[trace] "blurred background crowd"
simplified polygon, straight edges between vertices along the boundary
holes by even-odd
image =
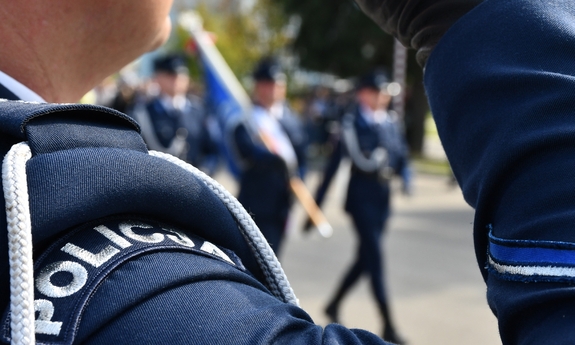
[[[353,158],[336,171],[329,172],[330,161],[337,153],[343,120],[357,102],[359,89],[366,86],[386,93],[391,98],[384,111],[389,110],[403,138],[414,175],[406,194],[413,195],[395,200],[387,240],[376,237],[377,247],[382,246],[390,260],[382,260],[382,267],[361,268],[361,273],[370,273],[373,282],[385,272],[395,323],[410,344],[498,344],[496,322],[485,303],[483,284],[473,256],[471,223],[474,215],[462,198],[438,139],[423,88],[421,68],[416,64],[414,52],[406,51],[364,15],[352,0],[178,0],[173,7],[173,28],[170,40],[160,50],[143,56],[84,96],[82,102],[107,106],[128,114],[139,122],[147,147],[178,156],[212,176],[235,194],[250,212],[255,210],[255,220],[270,242],[281,241],[265,232],[279,227],[286,240],[280,258],[304,309],[319,323],[338,321],[350,327],[360,327],[381,333],[380,312],[388,322],[393,318],[373,301],[384,298],[361,282],[340,309],[339,303],[349,286],[333,295],[336,286],[355,256],[357,266],[361,259],[361,225],[341,211],[349,178],[356,170]],[[289,204],[280,209],[279,225],[265,219],[265,206],[252,205],[248,190],[273,190],[278,183],[260,176],[271,176],[272,164],[251,175],[252,182],[242,180],[247,174],[229,144],[232,139],[250,165],[265,155],[242,144],[241,134],[230,134],[230,118],[244,95],[257,107],[265,103],[265,90],[257,84],[262,81],[275,83],[269,113],[279,120],[294,117],[299,122],[297,131],[305,142],[303,161],[297,144],[287,129],[300,168],[299,175],[311,191],[321,194],[325,215],[333,226],[334,235],[328,242],[306,230],[307,215],[297,205],[288,216]],[[179,20],[183,13],[193,13],[199,20],[205,44],[214,46],[223,58],[225,67],[207,55],[191,29]],[[330,192],[320,190],[325,174],[334,178]],[[389,214],[387,204],[382,226],[375,230],[380,235]],[[274,102],[283,104],[279,115],[274,115]],[[384,77],[385,83],[375,83],[375,71]],[[226,68],[232,72],[232,79],[222,80]],[[392,181],[390,189],[399,191],[403,188]],[[255,195],[255,199],[269,203],[265,196]],[[399,343],[405,343],[402,337],[390,338]],[[232,92],[222,98],[222,88]],[[230,104],[224,97],[236,98]],[[289,162],[289,151],[282,161]]]
[[[176,2],[173,12],[174,19],[181,11],[194,10],[202,17],[204,29],[208,32],[227,63],[249,94],[253,88],[252,71],[261,58],[272,55],[277,57],[288,78],[287,95],[290,106],[305,123],[310,145],[307,153],[312,161],[324,158],[330,153],[329,133],[335,130],[334,124],[342,115],[352,98],[354,84],[359,77],[377,68],[384,68],[390,78],[394,75],[394,40],[383,32],[360,11],[353,1],[343,0],[330,1],[322,0],[305,1],[289,0],[221,0],[217,1],[181,0]],[[109,78],[84,98],[84,102],[104,105],[129,113],[138,102],[144,102],[156,96],[159,92],[158,83],[154,75],[154,60],[161,56],[178,54],[185,62],[190,80],[186,93],[205,106],[204,112],[207,117],[216,116],[214,105],[206,104],[206,83],[202,59],[189,32],[175,24],[170,41],[159,51],[146,55],[116,75]],[[406,59],[404,86],[399,96],[406,104],[401,113],[407,143],[412,156],[417,158],[425,156],[424,137],[430,116],[423,88],[421,69],[416,65],[413,52],[408,53]]]

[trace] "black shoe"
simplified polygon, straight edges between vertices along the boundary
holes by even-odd
[[[397,334],[394,328],[386,327],[386,328],[383,335],[383,340],[384,340],[393,344],[399,345],[403,345],[407,344],[407,342]]]
[[[339,322],[338,313],[338,306],[335,304],[329,304],[327,308],[325,309],[325,313],[328,317],[330,319],[330,323],[341,323]]]

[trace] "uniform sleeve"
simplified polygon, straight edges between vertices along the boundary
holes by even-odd
[[[238,152],[244,160],[250,163],[267,164],[274,165],[276,164],[285,165],[281,157],[271,152],[261,145],[255,144],[246,128],[242,123],[236,127],[234,134],[235,142]]]
[[[575,344],[575,228],[575,168],[575,96],[575,66],[572,53],[575,49],[575,7],[571,1],[507,1],[487,0],[460,19],[445,35],[426,62],[425,85],[441,139],[465,198],[476,210],[474,228],[476,255],[487,285],[488,302],[498,319],[503,344]]]
[[[315,324],[307,314],[299,307],[281,302],[271,294],[251,276],[214,259],[188,253],[156,253],[129,262],[118,269],[105,281],[92,298],[83,318],[77,337],[77,343],[88,344],[217,344],[243,345],[272,344],[318,344],[382,345],[386,343],[374,334],[360,330],[351,330],[336,324],[328,325],[325,329]]]
[[[484,0],[355,0],[365,13],[369,16],[387,32],[393,35],[402,42],[405,46],[413,48],[417,51],[416,57],[419,64],[423,66],[437,43],[448,29],[461,17]]]

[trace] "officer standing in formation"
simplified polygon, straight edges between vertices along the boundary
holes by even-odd
[[[207,118],[201,100],[194,96],[189,97],[188,92],[190,84],[189,72],[184,59],[178,55],[167,55],[154,60],[154,76],[153,81],[158,88],[158,94],[150,99],[144,104],[138,104],[133,111],[133,116],[141,126],[142,135],[149,149],[165,152],[185,160],[197,167],[201,167],[205,156],[217,152],[217,146],[207,127]]]
[[[252,75],[255,82],[253,97],[254,105],[252,113],[234,129],[234,150],[237,154],[242,170],[240,178],[240,188],[238,199],[253,216],[256,223],[278,256],[284,236],[292,199],[289,181],[290,176],[296,174],[303,178],[305,172],[307,139],[301,122],[286,104],[286,77],[275,58],[264,58],[258,63]]]
[[[390,212],[390,181],[394,175],[402,175],[404,191],[409,191],[410,181],[408,159],[408,152],[398,120],[395,112],[387,110],[392,98],[387,90],[389,83],[383,72],[375,71],[359,79],[355,94],[356,101],[342,118],[340,138],[326,168],[323,180],[316,193],[316,201],[321,204],[334,175],[344,154],[349,156],[352,163],[345,208],[352,218],[359,241],[355,261],[349,269],[327,308],[326,313],[333,322],[339,322],[338,312],[342,300],[352,287],[364,273],[370,275],[371,287],[383,320],[383,339],[399,344],[404,343],[395,330],[386,294],[383,260],[381,249],[381,241]]]

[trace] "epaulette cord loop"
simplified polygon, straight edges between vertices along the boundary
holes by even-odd
[[[33,156],[26,141],[13,146],[4,159],[2,167],[2,179],[7,216],[10,274],[10,321],[11,343],[21,345],[35,343],[34,278],[32,251],[32,230],[26,170],[26,162]],[[234,196],[218,183],[193,166],[171,155],[150,150],[149,155],[168,161],[189,172],[208,186],[227,208],[238,222],[241,233],[248,243],[255,257],[265,276],[267,286],[276,297],[287,303],[298,305],[298,301],[276,256],[251,217]]]
[[[266,278],[266,284],[273,294],[281,300],[287,303],[298,305],[297,299],[278,260],[273,251],[255,223],[252,218],[236,198],[217,182],[195,167],[171,155],[155,151],[149,151],[149,155],[164,159],[182,168],[191,173],[207,185],[229,210],[236,219],[240,225],[240,231],[250,246]]]
[[[26,163],[31,157],[31,151],[26,141],[13,146],[3,160],[2,171],[2,182],[6,208],[10,273],[10,312],[11,344],[23,345],[35,343],[34,277],[33,270],[31,220],[26,173]]]

